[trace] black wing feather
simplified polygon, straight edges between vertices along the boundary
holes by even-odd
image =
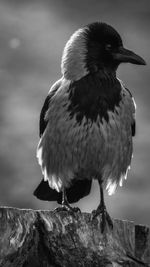
[[[50,102],[52,98],[56,92],[58,88],[56,85],[56,88],[55,88],[49,92],[48,96],[46,98],[40,114],[39,129],[39,133],[40,137],[41,137],[45,130],[48,122],[45,117],[46,115],[46,111],[47,113],[50,103]]]
[[[39,136],[41,137],[43,134],[46,128],[48,122],[47,121],[45,118],[46,113],[48,109],[51,96],[50,98],[49,94],[46,98],[40,114],[39,129]]]
[[[136,133],[136,123],[134,119],[134,123],[131,125],[132,133],[133,138],[134,137]]]

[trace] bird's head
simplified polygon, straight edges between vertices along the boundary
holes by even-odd
[[[65,46],[62,58],[62,63],[61,65],[62,69],[62,73],[67,79],[74,80],[78,80],[90,73],[100,71],[107,73],[115,73],[120,63],[127,62],[134,64],[142,65],[146,64],[144,60],[139,56],[133,52],[125,48],[124,48],[122,40],[118,32],[114,28],[110,26],[105,23],[96,22],[88,25],[76,31],[71,37]]]

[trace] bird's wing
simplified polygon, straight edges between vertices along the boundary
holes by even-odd
[[[74,178],[70,187],[66,189],[67,198],[70,204],[78,201],[83,197],[87,196],[90,192],[92,183],[92,180],[82,179],[83,180],[78,180]],[[45,182],[43,178],[42,180],[33,193],[38,199],[48,201],[57,201],[60,205],[62,201],[62,192],[59,193],[55,190],[51,188],[46,180]],[[41,139],[46,128],[48,123],[48,119],[46,117],[47,112],[49,108],[53,97],[58,89],[60,88],[61,84],[61,80],[59,80],[52,86],[47,97],[46,98],[40,114],[39,133]]]
[[[39,136],[41,137],[43,134],[46,128],[48,121],[46,118],[46,114],[48,110],[51,100],[54,95],[59,88],[61,84],[61,79],[57,81],[51,88],[46,98],[43,106],[41,110],[40,116],[39,127]]]
[[[136,121],[135,117],[136,109],[136,105],[133,97],[129,89],[125,87],[125,89],[129,94],[132,100],[132,108],[133,120],[131,126],[132,132],[132,136],[135,136],[136,132]]]

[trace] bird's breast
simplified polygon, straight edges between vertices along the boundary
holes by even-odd
[[[42,152],[40,155],[43,168],[44,170],[46,168],[49,178],[53,175],[60,178],[64,185],[67,186],[77,173],[80,178],[87,178],[100,177],[104,180],[110,177],[119,181],[121,175],[125,174],[128,167],[130,165],[132,153],[132,144],[131,123],[133,118],[132,114],[131,97],[125,93],[117,83],[118,88],[114,94],[116,94],[115,98],[111,97],[112,102],[106,98],[106,94],[102,94],[105,98],[106,104],[101,107],[89,94],[88,100],[85,100],[77,94],[70,95],[67,90],[61,99],[59,95],[61,92],[58,92],[57,99],[51,102],[51,105],[47,114],[48,123],[47,128],[43,136],[39,145],[39,151],[41,147]],[[95,97],[97,96],[97,92],[94,91]],[[86,103],[90,103],[89,109]],[[100,94],[96,100],[100,99]],[[101,100],[103,103],[103,98]]]
[[[74,171],[72,172],[82,172],[83,175],[89,176],[94,175],[98,172],[100,173],[103,167],[107,164],[111,166],[116,163],[117,166],[121,163],[125,162],[125,170],[127,163],[126,156],[131,145],[132,136],[131,135],[131,112],[129,103],[123,97],[118,106],[114,107],[113,111],[107,109],[107,117],[103,116],[98,112],[94,120],[82,113],[82,118],[78,122],[78,117],[79,113],[70,114],[69,107],[70,103],[68,102],[63,108],[55,110],[58,114],[54,116],[53,109],[49,115],[49,122],[46,134],[46,144],[49,154],[49,158],[52,163],[54,170],[60,168],[60,173],[62,169],[69,169]],[[128,164],[130,160],[130,156],[129,155]]]
[[[114,111],[115,107],[118,106],[121,99],[121,85],[119,81],[115,77],[111,77],[111,76],[106,78],[105,76],[101,77],[98,72],[94,74],[86,76],[78,81],[71,83],[69,90],[69,99],[68,112],[70,113],[70,117],[76,116],[76,120],[80,123],[84,117],[92,121],[96,121],[98,116],[102,122],[103,117],[108,122],[108,111]]]

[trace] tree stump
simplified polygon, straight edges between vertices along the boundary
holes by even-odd
[[[102,235],[100,225],[100,216],[92,221],[90,213],[77,213],[74,215],[64,211],[59,212],[27,210],[7,207],[0,207],[0,267],[79,267],[77,266],[84,267],[121,267],[119,266],[130,267],[150,266],[150,230],[147,226],[136,225],[132,222],[119,220],[117,219],[113,220],[114,225],[113,230],[107,229]]]

